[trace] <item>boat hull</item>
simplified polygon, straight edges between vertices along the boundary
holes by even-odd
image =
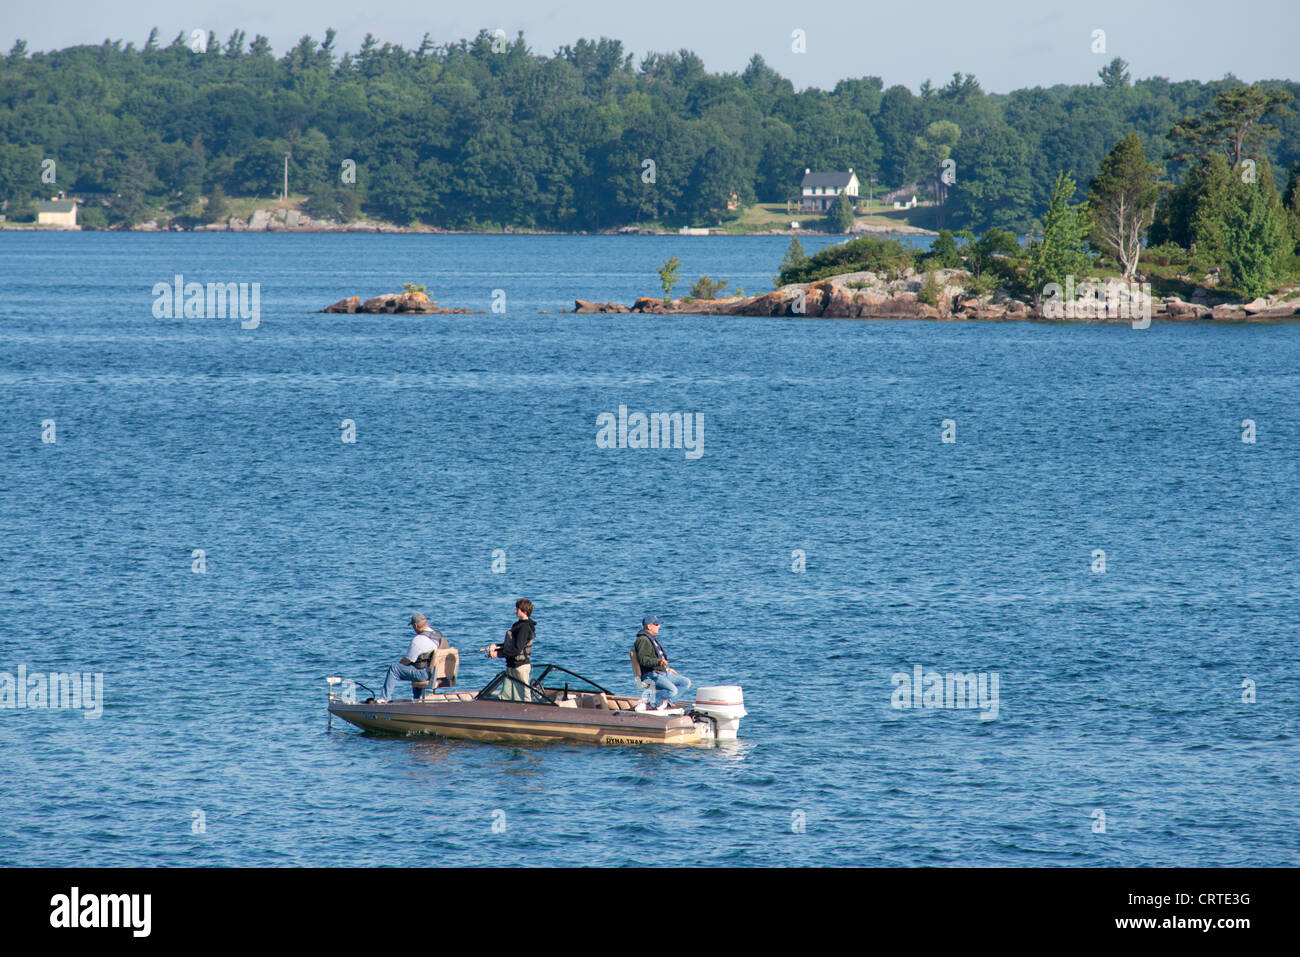
[[[699,744],[712,739],[710,725],[697,723],[686,714],[666,715],[651,712],[621,711],[555,707],[535,704],[476,700],[440,700],[436,697],[422,701],[357,704],[331,701],[329,712],[366,731],[393,734],[432,734],[444,737],[490,742],[521,743],[575,742],[602,745]]]

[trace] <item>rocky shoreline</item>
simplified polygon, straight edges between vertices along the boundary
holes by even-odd
[[[1138,288],[1120,287],[1133,294],[1120,297],[1116,308],[1107,309],[1105,280],[1093,279],[1102,299],[1077,299],[1061,304],[1036,304],[1011,297],[1003,289],[980,296],[967,291],[968,274],[958,270],[937,270],[933,274],[937,288],[933,304],[920,300],[926,275],[909,269],[893,281],[875,272],[854,272],[808,283],[788,285],[758,296],[708,300],[684,297],[667,301],[643,296],[630,305],[577,299],[573,314],[628,313],[831,318],[962,320],[1035,320],[1133,323],[1151,319],[1167,321],[1215,320],[1234,321],[1274,321],[1300,318],[1300,297],[1277,300],[1256,299],[1248,303],[1194,294],[1190,302],[1173,297],[1146,296]]]

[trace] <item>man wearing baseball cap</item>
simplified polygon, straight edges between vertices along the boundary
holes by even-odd
[[[642,675],[642,680],[649,682],[656,690],[654,708],[663,708],[683,697],[693,686],[691,679],[679,673],[669,665],[665,649],[657,636],[661,626],[660,618],[652,615],[644,618],[641,630],[637,633],[634,650]]]
[[[446,638],[438,631],[429,627],[426,616],[416,611],[410,618],[410,624],[415,634],[405,656],[389,667],[378,704],[388,703],[391,699],[398,681],[431,681],[434,669],[433,658],[428,658],[428,668],[421,668],[416,665],[417,660],[449,645]]]

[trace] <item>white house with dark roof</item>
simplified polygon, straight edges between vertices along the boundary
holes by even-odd
[[[50,225],[66,227],[76,227],[77,204],[75,200],[67,200],[56,199],[46,202],[37,202],[37,224],[42,225]]]
[[[841,192],[847,194],[856,209],[859,192],[859,182],[852,168],[845,172],[814,172],[806,168],[801,184],[800,210],[826,212]]]

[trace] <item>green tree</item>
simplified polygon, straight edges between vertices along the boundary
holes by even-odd
[[[1115,259],[1127,282],[1135,278],[1146,231],[1152,222],[1159,193],[1157,182],[1158,167],[1148,162],[1139,137],[1133,132],[1120,141],[1102,163],[1091,184],[1089,202],[1092,219],[1091,240],[1094,246]]]
[[[1122,88],[1129,85],[1130,77],[1128,70],[1129,64],[1121,58],[1117,57],[1099,71],[1098,75],[1106,89]]]
[[[989,276],[1006,277],[1011,275],[1012,269],[1011,263],[1022,255],[1022,249],[1014,233],[994,227],[987,230],[977,239],[971,238],[971,234],[965,231],[957,233],[958,238],[964,236],[968,238],[966,262],[970,272],[976,280],[982,280]]]
[[[961,129],[957,124],[949,120],[941,120],[930,123],[923,134],[915,138],[915,148],[923,159],[935,201],[940,204],[946,203],[949,184],[945,175],[945,162],[951,157],[953,149],[961,137]]]
[[[952,196],[952,217],[954,224],[982,233],[994,228],[1024,233],[1029,231],[1036,217],[1032,185],[1036,177],[1029,161],[1029,144],[1018,132],[1006,126],[996,126],[984,134],[963,141],[962,148],[953,155],[956,162],[956,179]]]
[[[882,160],[881,175],[884,182],[896,187],[901,187],[908,183],[918,170],[917,149],[915,143],[916,134],[922,127],[922,116],[916,96],[906,86],[896,85],[885,91],[880,110],[874,120],[882,149]]]
[[[1271,291],[1278,281],[1280,268],[1280,253],[1286,233],[1278,212],[1270,206],[1263,191],[1257,186],[1245,188],[1241,204],[1229,210],[1224,224],[1228,245],[1225,260],[1229,280],[1234,287],[1247,296],[1262,296]]]
[[[150,210],[150,196],[160,185],[142,154],[132,152],[121,158],[113,164],[112,181],[118,184],[118,190],[110,202],[108,216],[109,222],[118,227],[129,227],[144,221]]]
[[[1045,286],[1050,283],[1065,284],[1067,276],[1080,276],[1090,265],[1091,258],[1084,247],[1089,228],[1087,216],[1082,206],[1073,206],[1069,203],[1076,190],[1076,183],[1068,173],[1061,171],[1058,175],[1043,223],[1043,237],[1031,245],[1028,254],[1028,266],[1026,278],[1030,288],[1040,297]]]
[[[962,255],[953,233],[947,229],[941,229],[932,244],[926,258],[926,263],[936,268],[956,268],[962,264]]]
[[[345,187],[339,189],[337,193],[339,216],[341,221],[347,223],[358,221],[362,216],[360,198],[355,188]]]
[[[721,297],[725,287],[730,283],[726,280],[715,280],[706,275],[701,275],[691,286],[687,296],[693,299],[713,300]]]
[[[208,223],[225,222],[231,216],[230,204],[220,184],[215,184],[209,194],[205,212],[205,217]]]
[[[1201,175],[1187,178],[1192,181],[1193,191],[1188,199],[1188,220],[1186,229],[1187,247],[1195,252],[1199,259],[1213,263],[1223,263],[1229,251],[1231,240],[1226,225],[1229,217],[1242,200],[1239,177],[1235,175],[1222,155],[1214,154],[1202,163]]]
[[[672,288],[677,284],[681,266],[679,260],[675,256],[668,259],[656,270],[663,289],[665,303],[670,301]]]
[[[1260,296],[1272,291],[1281,279],[1284,259],[1293,249],[1281,199],[1278,194],[1271,170],[1266,160],[1261,160],[1255,178],[1240,176],[1233,182],[1233,190],[1238,200],[1229,207],[1224,218],[1224,231],[1226,242],[1224,261],[1231,284],[1247,296]]]
[[[797,236],[792,237],[781,262],[778,275],[773,277],[773,287],[779,287],[788,282],[793,282],[798,280],[784,280],[783,276],[800,274],[808,264],[809,258]]]
[[[1278,136],[1278,129],[1267,121],[1274,117],[1281,118],[1291,115],[1289,105],[1294,97],[1288,91],[1254,84],[1236,86],[1216,94],[1211,108],[1179,121],[1169,133],[1169,139],[1177,148],[1173,158],[1178,160],[1203,159],[1215,152],[1221,152],[1235,171],[1243,158],[1257,151],[1264,141]]]
[[[933,271],[928,271],[918,291],[917,298],[922,303],[937,307],[942,287]]]
[[[840,192],[830,206],[824,220],[826,231],[840,233],[846,233],[850,231],[854,222],[854,213],[851,201],[845,192]]]
[[[862,271],[900,273],[917,264],[917,251],[897,240],[873,236],[865,236],[842,243],[828,246],[804,261],[801,266],[783,267],[775,282],[778,287],[795,283],[809,282],[830,276]]]
[[[1297,163],[1290,172],[1286,188],[1283,195],[1283,214],[1296,251],[1300,253],[1300,163]]]
[[[327,220],[336,220],[339,216],[339,198],[334,187],[327,183],[322,183],[315,188],[304,204],[304,211],[310,216],[316,219]]]
[[[1189,169],[1180,184],[1166,191],[1159,201],[1149,233],[1151,245],[1174,244],[1188,250],[1195,250],[1198,257],[1218,261],[1224,247],[1222,224],[1227,205],[1233,202],[1232,193],[1234,176],[1224,156],[1216,153],[1200,161]]]

